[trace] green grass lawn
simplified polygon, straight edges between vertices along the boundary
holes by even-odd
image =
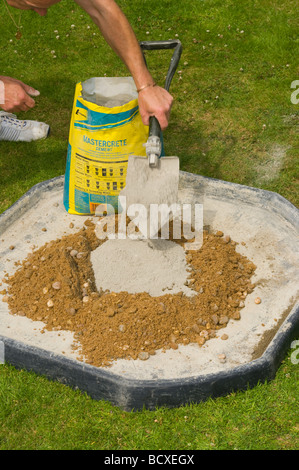
[[[170,89],[175,100],[168,129],[164,133],[165,155],[179,155],[181,170],[215,178],[261,188],[277,192],[299,207],[299,104],[291,103],[291,82],[299,79],[298,60],[299,51],[298,22],[298,6],[296,0],[204,0],[165,1],[150,0],[120,0],[119,4],[127,15],[139,40],[159,40],[179,38],[183,45],[182,58]],[[170,410],[164,409],[126,413],[104,402],[96,402],[79,392],[24,371],[17,371],[9,365],[0,365],[0,449],[282,449],[299,449],[298,398],[298,365],[291,361],[291,349],[272,382],[258,385],[254,389],[201,403]],[[51,135],[49,139],[28,144],[0,142],[0,213],[6,209],[34,184],[64,174],[69,127],[75,84],[93,76],[126,76],[128,71],[107,45],[87,15],[72,0],[65,0],[50,9],[45,19],[34,13],[10,9],[12,20],[2,1],[0,5],[1,63],[0,74],[18,78],[40,90],[35,109],[18,117],[45,121],[51,125]],[[147,58],[150,70],[158,83],[163,85],[170,58],[167,51],[148,53]],[[15,24],[20,25],[21,38],[17,40]]]

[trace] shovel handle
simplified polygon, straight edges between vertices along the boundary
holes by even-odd
[[[163,50],[174,49],[173,55],[172,55],[170,63],[165,82],[164,88],[169,91],[170,86],[171,82],[176,70],[182,53],[182,45],[180,40],[166,40],[164,41],[143,41],[139,43],[142,51],[147,50]],[[156,136],[160,138],[161,132],[161,128],[159,123],[155,116],[151,116],[149,122],[149,136]],[[145,55],[143,55],[145,62],[146,63]]]
[[[174,49],[174,51],[171,59],[169,68],[167,74],[164,88],[169,92],[170,85],[173,77],[178,65],[182,52],[182,45],[179,39],[175,40],[155,41],[143,41],[139,43],[142,51],[147,50],[163,50]],[[144,58],[146,63],[145,56]]]
[[[159,122],[155,116],[150,116],[149,121],[149,137],[154,136],[156,136],[160,138],[161,134],[161,128]]]

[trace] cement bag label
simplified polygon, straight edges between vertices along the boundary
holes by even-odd
[[[85,87],[85,95],[89,100],[84,99],[84,90],[81,82],[76,85],[70,128],[67,157],[64,188],[64,207],[70,214],[93,215],[97,207],[101,205],[101,210],[105,210],[107,204],[111,204],[117,212],[119,191],[125,187],[128,159],[130,155],[147,156],[144,145],[148,138],[148,126],[144,126],[139,112],[137,95],[133,80],[129,77],[123,79],[103,78],[91,79],[82,84],[89,83],[89,89]],[[103,96],[98,92],[106,87]],[[127,93],[120,92],[124,87]],[[124,102],[126,104],[114,105]],[[104,106],[97,103],[104,103]]]

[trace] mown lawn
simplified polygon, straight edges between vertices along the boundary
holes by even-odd
[[[299,103],[291,102],[292,82],[299,79],[298,60],[298,6],[296,0],[238,0],[192,0],[176,1],[122,0],[118,2],[125,11],[139,40],[180,39],[183,45],[183,55],[170,89],[175,99],[169,127],[164,134],[166,155],[179,155],[181,170],[277,192],[299,207]],[[79,392],[24,371],[17,371],[9,365],[0,365],[1,422],[0,445],[1,450],[14,449],[268,449],[286,450],[299,448],[298,397],[298,365],[291,348],[272,383],[260,384],[254,389],[201,403],[170,410],[164,409],[126,413],[105,402],[97,402]],[[65,0],[50,9],[45,19],[32,12],[20,12],[10,8],[8,14],[3,1],[0,5],[1,53],[1,74],[18,78],[40,90],[35,109],[26,114],[26,118],[47,121],[51,126],[51,138],[29,144],[0,142],[0,212],[4,211],[33,185],[64,173],[70,120],[75,83],[94,76],[127,76],[125,67],[110,49],[85,13],[71,0]],[[163,84],[170,57],[167,52],[147,54],[148,65],[159,84]],[[21,27],[22,38],[16,39],[17,25]]]

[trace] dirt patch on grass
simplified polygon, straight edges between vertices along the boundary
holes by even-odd
[[[269,182],[273,180],[278,177],[280,172],[283,167],[287,151],[290,147],[286,146],[282,146],[275,143],[269,151],[265,153],[264,157],[264,161],[259,164],[254,168],[257,174],[257,178],[256,180],[258,184]]]
[[[94,273],[90,258],[91,252],[105,242],[96,237],[94,224],[88,219],[84,228],[75,233],[50,242],[29,254],[26,259],[18,264],[18,268],[14,274],[3,279],[7,284],[4,300],[8,302],[11,314],[26,316],[31,319],[44,322],[47,330],[68,330],[74,332],[75,341],[73,347],[78,353],[78,359],[96,366],[109,366],[113,360],[120,358],[146,359],[160,349],[165,350],[170,348],[177,349],[179,344],[197,343],[199,347],[211,338],[218,336],[224,340],[226,336],[223,330],[231,319],[239,320],[246,296],[254,289],[251,279],[256,267],[250,260],[236,252],[236,243],[221,232],[211,233],[204,231],[202,249],[195,251],[186,251],[186,261],[189,272],[187,286],[195,291],[193,296],[186,296],[183,292],[166,294],[154,297],[145,292],[136,293],[104,291],[96,288]],[[186,240],[172,240],[183,247]]]

